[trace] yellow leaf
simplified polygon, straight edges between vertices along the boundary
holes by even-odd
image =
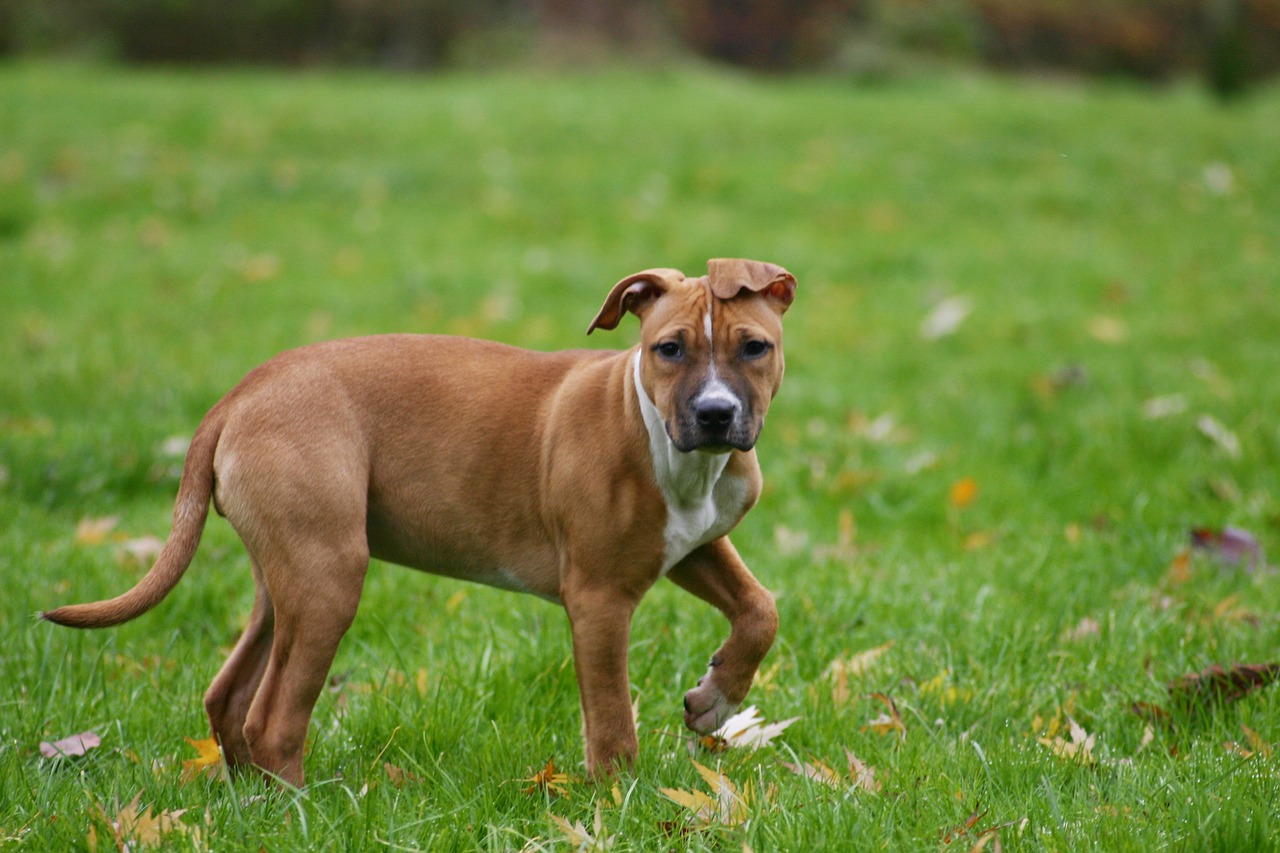
[[[468,596],[469,590],[465,587],[456,591],[449,597],[445,603],[445,609],[448,614],[455,613]]]
[[[542,793],[552,796],[568,796],[569,792],[566,786],[569,782],[569,776],[565,773],[557,772],[553,764],[553,759],[549,758],[544,768],[540,771],[521,781],[532,783],[524,790],[524,794],[533,795]]]
[[[950,504],[958,509],[962,509],[969,506],[976,500],[979,490],[976,480],[971,477],[966,477],[952,484],[949,493]]]
[[[1072,719],[1068,718],[1070,741],[1059,736],[1055,737],[1044,737],[1037,739],[1040,743],[1050,748],[1058,757],[1084,765],[1090,765],[1097,762],[1092,753],[1096,735],[1090,735]]]
[[[883,644],[854,654],[846,658],[837,658],[830,663],[827,669],[827,674],[829,678],[838,673],[853,677],[861,677],[867,674],[879,659],[894,645],[895,641],[891,640]]]
[[[220,748],[216,739],[212,738],[197,740],[190,738],[184,738],[189,744],[197,750],[198,758],[183,760],[180,780],[185,784],[203,776],[214,776],[222,764],[222,757]]]
[[[165,811],[154,815],[150,806],[140,812],[139,805],[142,792],[139,792],[128,806],[118,810],[114,817],[108,815],[101,805],[92,802],[90,809],[110,833],[112,841],[119,850],[133,850],[144,847],[161,845],[165,837],[176,833],[191,836],[197,847],[200,839],[198,831],[179,820],[186,810]],[[97,841],[97,831],[92,826],[88,837],[89,847],[96,849]]]
[[[689,810],[700,823],[728,826],[738,825],[746,820],[751,797],[748,791],[740,791],[734,783],[717,770],[713,770],[693,761],[694,766],[713,792],[710,796],[700,791],[689,791],[665,788],[659,789],[661,793]]]
[[[83,518],[77,523],[75,533],[75,543],[82,545],[95,545],[103,543],[119,521],[117,515],[99,518]]]

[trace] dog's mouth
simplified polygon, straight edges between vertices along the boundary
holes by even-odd
[[[711,455],[721,455],[730,453],[735,450],[745,452],[750,451],[756,443],[756,437],[737,430],[719,434],[709,434],[702,430],[696,429],[679,436],[668,423],[665,429],[675,449],[682,453],[696,452]]]

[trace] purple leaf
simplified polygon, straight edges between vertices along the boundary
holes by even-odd
[[[1199,528],[1191,530],[1191,544],[1194,549],[1206,551],[1218,559],[1223,566],[1230,567],[1242,566],[1250,572],[1266,566],[1261,546],[1253,535],[1242,529],[1228,526],[1218,530],[1207,528]]]
[[[50,759],[61,757],[70,757],[83,756],[90,750],[99,746],[101,742],[100,736],[90,730],[53,742],[40,742],[40,751],[43,756]]]

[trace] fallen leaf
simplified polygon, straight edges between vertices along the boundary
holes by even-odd
[[[951,668],[945,668],[938,675],[920,684],[918,691],[922,696],[936,696],[944,707],[952,702],[967,700],[972,697],[972,690],[955,686],[950,684],[951,674]]]
[[[1212,554],[1224,567],[1242,566],[1251,572],[1266,566],[1261,546],[1257,539],[1249,532],[1240,528],[1227,526],[1220,529],[1206,528],[1194,528],[1190,534],[1191,545],[1192,549]]]
[[[1257,732],[1246,725],[1240,724],[1249,744],[1247,748],[1235,742],[1226,742],[1222,745],[1228,751],[1240,755],[1245,758],[1249,758],[1256,754],[1264,758],[1271,758],[1273,753],[1273,747],[1262,738]]]
[[[77,757],[85,755],[88,751],[97,747],[102,743],[99,735],[91,731],[87,731],[52,742],[42,741],[39,746],[39,750],[44,757],[50,759],[69,757]]]
[[[1079,642],[1099,635],[1101,631],[1101,626],[1097,621],[1089,617],[1084,617],[1075,626],[1064,633],[1064,639],[1070,642]]]
[[[884,654],[894,645],[894,641],[890,640],[882,645],[856,653],[848,657],[834,659],[827,668],[824,676],[832,681],[832,699],[835,706],[840,709],[848,704],[852,696],[849,682],[851,678],[862,679]]]
[[[883,787],[875,778],[875,768],[858,759],[851,750],[846,749],[846,758],[848,766],[848,773],[854,788],[863,790],[872,793],[879,793]]]
[[[125,540],[116,547],[116,561],[122,565],[132,565],[148,567],[157,559],[164,547],[164,542],[156,537],[152,536],[145,536],[137,538]]]
[[[98,518],[83,518],[77,523],[74,536],[76,543],[82,545],[95,545],[103,543],[111,532],[117,526],[119,520],[117,516],[110,516]]]
[[[398,788],[402,787],[407,783],[416,783],[420,781],[414,774],[388,762],[384,762],[383,769],[392,785]]]
[[[972,301],[966,296],[958,295],[945,298],[939,301],[922,321],[920,327],[920,336],[926,340],[935,340],[954,334],[972,310]]]
[[[952,484],[949,491],[949,500],[952,506],[958,509],[962,509],[972,504],[978,495],[979,489],[976,480],[971,477],[966,477]]]
[[[840,790],[860,790],[872,793],[880,793],[882,785],[875,779],[875,769],[857,758],[852,751],[846,749],[846,759],[848,767],[847,775],[843,775],[825,762],[815,758],[804,764],[783,762],[782,766],[796,774]]]
[[[1068,719],[1070,741],[1059,736],[1038,738],[1040,743],[1050,748],[1058,757],[1084,765],[1090,765],[1096,763],[1092,750],[1095,744],[1096,736],[1089,734],[1072,719]]]
[[[1145,417],[1152,420],[1168,417],[1179,414],[1187,410],[1188,404],[1184,394],[1172,394],[1150,398],[1143,403],[1142,410]]]
[[[881,702],[886,706],[886,712],[871,720],[860,730],[865,732],[868,728],[883,736],[897,732],[903,741],[906,737],[906,729],[895,701],[885,693],[875,692],[868,696]]]
[[[660,788],[660,793],[689,810],[697,821],[705,825],[737,826],[746,820],[753,796],[749,789],[740,790],[736,785],[719,771],[710,769],[694,761],[694,766],[712,791],[710,795],[701,791],[685,791],[680,789]],[[768,792],[761,799],[768,799]]]
[[[549,758],[543,769],[520,781],[532,783],[522,791],[528,795],[568,796],[569,792],[567,786],[570,780],[566,773],[558,772],[554,769],[553,759]]]
[[[1232,459],[1239,459],[1242,453],[1241,445],[1238,438],[1233,431],[1216,419],[1209,415],[1203,415],[1196,421],[1196,426],[1201,433],[1211,440]]]
[[[1092,318],[1088,324],[1087,329],[1090,335],[1100,342],[1116,344],[1126,341],[1128,334],[1128,326],[1122,319],[1107,315],[1099,315]]]
[[[217,740],[211,737],[199,740],[183,737],[199,753],[196,758],[183,760],[180,781],[184,783],[188,783],[200,778],[214,777],[220,772],[222,765],[222,754]]]
[[[813,759],[803,765],[783,761],[782,766],[792,772],[808,779],[826,784],[832,787],[843,789],[844,785],[842,776],[827,764],[817,759]]]
[[[571,824],[565,819],[553,814],[549,815],[553,822],[564,836],[566,841],[577,851],[598,851],[612,849],[616,838],[609,834],[603,824],[601,807],[598,803],[596,807],[592,831],[588,831],[581,821]]]
[[[189,836],[195,843],[191,846],[200,847],[200,831],[179,820],[187,809],[165,811],[154,815],[150,806],[140,812],[139,803],[143,792],[139,792],[128,806],[118,810],[113,818],[100,804],[91,802],[90,811],[109,832],[114,846],[121,851],[130,851],[164,844],[166,837],[176,834]],[[97,827],[91,826],[87,840],[90,848],[97,850]]]
[[[1181,586],[1189,581],[1191,576],[1191,550],[1183,548],[1172,560],[1164,578],[1165,585],[1171,587]]]
[[[1150,724],[1154,723],[1168,728],[1173,723],[1170,713],[1160,706],[1146,702],[1135,702],[1130,705],[1130,711]]]
[[[756,706],[750,706],[727,719],[721,727],[698,741],[710,740],[714,742],[713,751],[721,751],[726,748],[737,748],[758,749],[771,743],[781,732],[801,718],[795,717],[774,723],[765,723]]]
[[[988,810],[980,810],[980,807],[976,807],[962,823],[939,830],[939,840],[948,845],[957,839],[969,836],[974,827],[986,814]]]
[[[1187,708],[1218,702],[1225,703],[1236,701],[1268,685],[1280,675],[1280,664],[1271,663],[1267,664],[1234,664],[1229,667],[1215,664],[1197,673],[1187,674],[1168,684],[1168,690],[1173,701]]]

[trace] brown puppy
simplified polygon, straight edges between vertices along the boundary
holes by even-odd
[[[726,537],[760,495],[761,476],[753,447],[783,374],[781,316],[794,297],[795,279],[779,266],[747,260],[711,260],[708,277],[690,278],[673,269],[650,269],[619,281],[588,329],[614,329],[628,310],[642,320],[642,342],[631,350],[536,353],[485,341],[439,336],[389,335],[334,341],[285,352],[255,369],[208,413],[193,436],[179,488],[171,533],[157,562],[133,589],[109,601],[63,607],[42,614],[46,620],[75,627],[103,627],[127,621],[154,607],[179,581],[198,547],[210,500],[241,536],[251,558],[257,596],[246,630],[205,696],[208,718],[230,766],[253,764],[295,786],[303,783],[303,747],[310,717],[340,642],[355,615],[370,558],[537,595],[563,604],[570,618],[585,730],[587,771],[597,777],[633,760],[637,751],[627,671],[630,622],[639,599],[663,575],[722,610],[731,623],[730,635],[685,701],[685,724],[702,734],[714,730],[740,705],[777,630],[773,597],[754,579]]]

